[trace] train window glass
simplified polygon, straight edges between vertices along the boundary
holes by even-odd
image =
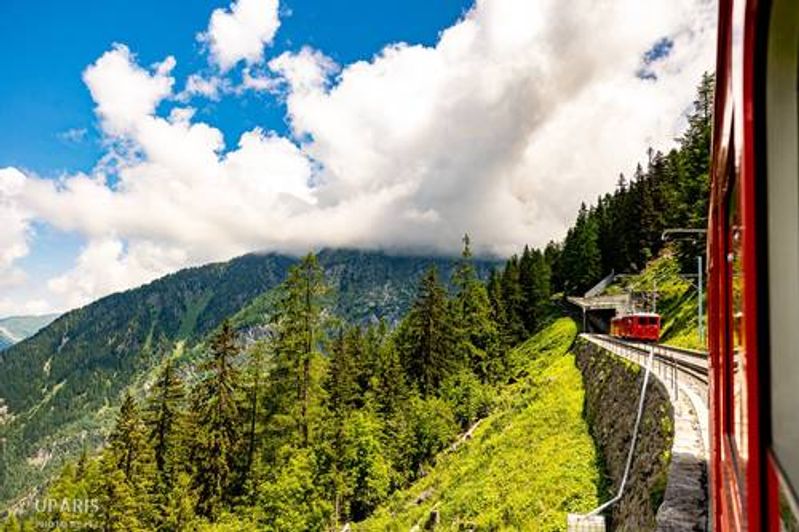
[[[737,180],[730,193],[728,212],[729,220],[728,231],[728,291],[730,295],[731,311],[729,324],[730,330],[728,334],[731,341],[731,359],[727,362],[731,372],[729,383],[732,387],[731,434],[738,457],[741,473],[748,456],[748,425],[745,344],[745,330],[744,323],[745,317],[744,297],[743,246],[744,235],[741,216],[740,201],[741,189]]]
[[[768,249],[769,347],[772,443],[774,455],[785,480],[783,498],[793,496],[794,510],[799,486],[799,394],[797,386],[799,379],[799,289],[799,108],[797,101],[797,85],[799,77],[799,4],[794,0],[775,0],[772,5],[767,51],[766,102],[767,225]]]

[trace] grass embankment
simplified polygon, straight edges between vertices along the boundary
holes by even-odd
[[[387,530],[406,531],[416,524],[424,525],[433,510],[439,511],[440,521],[436,530],[491,529],[548,530],[566,530],[566,513],[587,511],[597,505],[600,474],[594,444],[582,415],[584,393],[581,375],[568,350],[578,330],[573,320],[564,318],[556,321],[512,352],[521,367],[516,382],[503,388],[493,413],[478,426],[471,439],[454,451],[441,453],[430,473],[409,488],[396,493],[368,520],[354,527],[364,531]]]
[[[657,258],[650,261],[641,273],[624,279],[620,283],[609,287],[608,293],[622,293],[627,291],[642,292],[657,290],[657,312],[662,315],[661,342],[669,345],[694,349],[705,350],[706,346],[698,339],[697,292],[695,280],[690,280],[680,275],[679,262],[670,249],[666,248]]]

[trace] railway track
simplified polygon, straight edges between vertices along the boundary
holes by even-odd
[[[652,369],[667,378],[669,371],[686,376],[705,387],[708,383],[708,360],[707,353],[660,344],[650,344],[641,342],[629,341],[603,334],[584,334],[588,339],[604,347],[610,351],[635,360],[640,363],[644,363],[651,349],[654,350],[655,367]]]

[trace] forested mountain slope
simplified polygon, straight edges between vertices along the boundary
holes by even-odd
[[[5,403],[11,417],[5,425],[0,424],[0,435],[8,439],[0,470],[0,501],[14,497],[24,488],[47,476],[45,471],[81,448],[84,438],[96,439],[97,429],[107,424],[107,406],[118,404],[120,392],[151,370],[180,340],[190,347],[219,325],[223,319],[240,312],[262,323],[269,311],[267,297],[261,297],[284,280],[289,267],[298,259],[278,254],[250,254],[226,262],[183,270],[138,288],[112,295],[62,316],[35,336],[0,353],[0,403]],[[418,277],[433,264],[449,279],[455,259],[419,256],[394,256],[379,252],[344,250],[323,250],[318,259],[333,289],[331,296],[337,313],[352,321],[396,320],[408,308]],[[485,277],[492,261],[477,261],[477,270]]]
[[[546,324],[552,306],[544,283],[529,282],[537,278],[549,280],[542,254],[525,249],[521,259],[509,261],[501,275],[491,275],[487,286],[478,271],[487,264],[471,257],[468,237],[464,237],[464,250],[454,269],[435,259],[412,286],[413,300],[396,324],[351,322],[336,309],[349,293],[337,262],[326,258],[326,268],[313,253],[291,266],[284,282],[213,330],[209,340],[186,357],[180,348],[158,365],[148,387],[129,386],[119,409],[101,408],[101,414],[116,418],[101,451],[67,464],[41,497],[81,497],[98,500],[99,512],[79,512],[72,509],[36,512],[34,504],[19,505],[24,520],[72,521],[107,529],[144,530],[322,530],[364,520],[387,496],[426,475],[437,455],[474,422],[509,401],[541,383],[527,381],[533,351],[562,352],[569,344],[576,328],[569,322],[521,349],[510,348]],[[254,306],[268,304],[245,336],[235,334],[233,323],[250,320]],[[381,278],[386,269],[359,255],[359,273]],[[578,441],[581,424],[578,396],[568,406]],[[576,490],[590,498],[595,488],[590,473]],[[381,294],[360,281],[354,294]],[[401,271],[414,272],[416,261],[402,262]],[[264,331],[254,342],[252,330]],[[561,356],[560,369],[570,368]]]

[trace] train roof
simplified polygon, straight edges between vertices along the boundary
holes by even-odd
[[[658,313],[646,312],[637,312],[633,313],[623,314],[615,316],[615,318],[634,317],[661,317]]]

